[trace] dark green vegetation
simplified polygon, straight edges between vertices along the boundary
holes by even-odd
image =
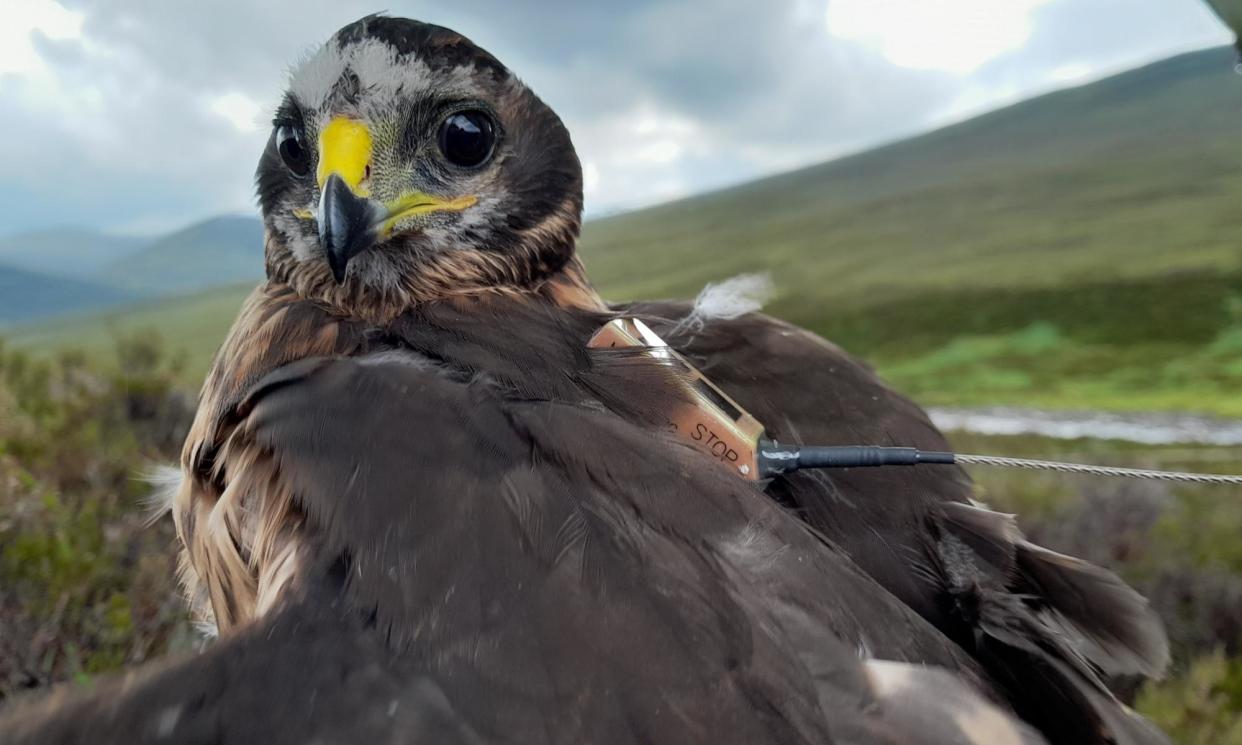
[[[1079,88],[1050,94],[931,134],[831,163],[647,210],[588,223],[581,250],[596,281],[608,298],[692,296],[707,282],[750,271],[771,271],[779,294],[768,310],[824,334],[874,361],[895,384],[935,404],[1018,403],[1037,406],[1189,410],[1242,416],[1242,79],[1232,72],[1234,51],[1222,48],[1178,57]],[[72,323],[13,330],[13,344],[29,348],[82,340],[106,348],[100,329],[156,326],[191,351],[187,379],[200,378],[243,293],[235,288]],[[229,227],[249,242],[225,250],[205,224],[160,244],[168,249],[161,259],[152,246],[126,263],[130,277],[177,283],[210,276],[221,282],[251,278],[259,268],[257,226],[238,221]],[[161,285],[134,278],[132,286],[150,290]]]
[[[893,384],[927,404],[990,404],[1000,402],[1051,408],[1199,411],[1227,416],[1242,416],[1242,275],[1186,273],[1155,279],[1136,279],[1014,291],[998,289],[931,293],[889,303],[873,313],[863,306],[822,321],[820,331],[850,349],[863,350]]]
[[[141,502],[151,488],[136,478],[143,468],[175,458],[192,412],[192,398],[174,387],[176,366],[150,337],[119,340],[112,372],[101,372],[88,366],[80,354],[67,353],[54,360],[37,360],[0,347],[0,701],[25,689],[100,672],[153,657],[190,641],[184,608],[175,586],[176,552],[171,522],[166,519],[149,528]]]

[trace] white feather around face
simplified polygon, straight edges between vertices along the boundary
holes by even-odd
[[[394,48],[379,40],[368,39],[342,47],[334,40],[330,40],[305,58],[291,70],[289,89],[303,110],[324,113],[331,107],[333,95],[343,75],[348,71],[357,77],[363,110],[356,113],[365,116],[380,112],[367,111],[370,105],[390,106],[401,94],[428,89],[432,82],[432,72],[424,61],[414,58],[399,58]]]
[[[301,105],[306,108],[319,109],[327,104],[335,88],[348,69],[357,75],[361,87],[380,89],[391,91],[399,90],[403,81],[396,73],[398,69],[395,49],[378,40],[365,40],[342,48],[334,40],[330,40],[295,66],[291,71],[289,88]]]

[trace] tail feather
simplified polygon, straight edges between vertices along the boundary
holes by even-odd
[[[1161,622],[1144,597],[1127,585],[1113,573],[1092,564],[1023,541],[1017,545],[1017,562],[1022,588],[1037,596],[1045,603],[1044,620],[1070,639],[1079,652],[1109,675],[1141,675],[1154,678],[1162,676],[1169,661],[1168,640]]]
[[[1168,643],[1161,623],[1144,598],[1111,572],[1088,563],[1027,542],[1012,515],[997,513],[970,504],[952,503],[943,506],[936,547],[936,564],[964,619],[973,626],[980,659],[986,660],[988,672],[1007,690],[1018,714],[1038,726],[1049,740],[1116,745],[1167,745],[1168,738],[1117,700],[1102,681],[1100,673],[1160,676],[1168,662]]]
[[[1021,598],[1036,611],[1050,633],[1062,637],[1083,657],[1109,675],[1140,675],[1159,678],[1169,662],[1168,640],[1161,622],[1145,598],[1109,570],[1026,541],[1013,516],[962,503],[945,504],[942,525],[952,537],[969,548],[976,561],[970,569],[982,569],[981,583],[1004,589]]]
[[[1043,618],[1029,609],[1022,600],[1011,594],[983,591],[979,596],[981,638],[979,644],[990,661],[989,672],[1012,693],[1010,698],[1019,714],[1030,721],[1037,722],[1050,741],[1115,745],[1169,745],[1168,737],[1116,699],[1069,640],[1048,630]]]

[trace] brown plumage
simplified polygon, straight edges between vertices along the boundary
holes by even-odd
[[[644,356],[586,349],[586,338],[616,313],[642,315],[783,441],[944,446],[925,414],[844,353],[807,333],[761,315],[685,325],[686,304],[646,304],[609,309],[592,290],[575,255],[582,175],[560,120],[495,59],[452,31],[411,21],[370,17],[345,28],[295,72],[258,173],[269,279],[251,295],[213,364],[182,459],[184,478],[173,502],[189,595],[222,636],[209,652],[69,702],[53,702],[0,723],[15,742],[149,742],[168,737],[187,742],[663,742],[1042,743],[1014,712],[1058,743],[1157,743],[1165,739],[1110,696],[1098,672],[1158,674],[1167,655],[1163,634],[1142,599],[1109,573],[1028,544],[1011,519],[970,504],[968,482],[958,469],[796,474],[759,487],[730,475],[665,431],[664,414],[677,400],[668,369]]]
[[[214,447],[193,440],[186,453],[200,480],[184,487],[178,524],[199,578],[208,585],[224,638],[203,656],[113,685],[85,699],[47,704],[4,725],[12,742],[153,742],[166,738],[187,742],[842,742],[898,743],[915,735],[928,743],[1043,742],[978,695],[987,685],[976,663],[771,501],[651,425],[659,413],[593,391],[637,389],[634,376],[661,390],[664,371],[582,354],[574,340],[598,319],[565,317],[555,305],[499,295],[430,305],[404,315],[387,328],[391,338],[367,340],[344,326],[334,343],[363,339],[353,354],[311,357],[275,368],[245,389],[212,427]],[[232,336],[255,333],[276,340],[302,324],[307,302],[259,293],[255,321]],[[504,342],[514,353],[486,375],[461,363]],[[412,350],[434,347],[458,362],[449,363]],[[264,592],[272,574],[284,574],[283,586]],[[505,319],[523,331],[498,338]],[[585,441],[607,448],[607,458],[581,446]]]

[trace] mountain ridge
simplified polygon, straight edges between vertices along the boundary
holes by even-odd
[[[71,278],[87,279],[107,265],[139,251],[148,243],[148,239],[134,236],[114,235],[78,226],[63,226],[19,233],[0,237],[0,263],[33,272]]]
[[[138,300],[141,295],[88,280],[46,274],[0,263],[0,325],[35,320],[44,320],[66,315],[103,309]]]
[[[199,291],[213,287],[249,280],[260,280],[263,275],[263,227],[256,217],[233,215],[222,215],[205,219],[156,239],[140,250],[106,265],[95,278],[121,288],[154,295],[173,295]]]

